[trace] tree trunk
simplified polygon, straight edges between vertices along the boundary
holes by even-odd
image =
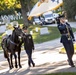
[[[25,26],[28,26],[27,14],[26,9],[27,11],[26,7],[28,6],[25,6],[25,0],[20,0],[21,8],[22,15],[23,17],[23,21]]]
[[[28,0],[27,3],[28,3],[27,6],[28,11],[30,12],[30,9],[31,5],[30,0]]]

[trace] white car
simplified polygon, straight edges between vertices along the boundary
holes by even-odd
[[[59,14],[55,13],[53,13],[54,18],[60,17],[59,16]]]
[[[43,15],[45,19],[45,22],[48,23],[55,23],[56,22],[55,17],[56,19],[59,15],[56,13],[54,13],[50,11],[43,14]]]
[[[44,16],[45,18],[45,22],[48,23],[55,23],[55,17],[54,19],[53,14],[48,14]]]
[[[33,24],[37,24],[41,25],[42,23],[38,17],[34,17],[34,21]]]

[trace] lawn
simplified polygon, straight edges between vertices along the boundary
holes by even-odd
[[[37,25],[33,26],[31,26],[29,27],[29,31],[32,30],[33,32],[33,36],[32,34],[34,41],[34,43],[40,43],[52,40],[57,38],[60,37],[60,34],[57,28],[58,27],[48,27],[48,30],[50,34],[42,35],[40,35],[40,29],[44,27]],[[36,27],[38,28],[38,32],[35,31]],[[46,27],[46,26],[45,25],[45,27]]]

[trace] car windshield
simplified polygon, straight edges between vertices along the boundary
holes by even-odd
[[[40,22],[39,18],[38,17],[34,17],[34,21],[36,22]]]
[[[44,17],[48,18],[49,17],[53,17],[53,14],[46,14],[48,15],[44,15]]]
[[[34,18],[35,22],[36,21],[40,20],[38,18]]]

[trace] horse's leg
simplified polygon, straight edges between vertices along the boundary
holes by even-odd
[[[22,68],[20,61],[20,57],[21,49],[18,53],[18,59],[19,67]]]
[[[4,52],[4,56],[7,60],[9,65],[9,68],[12,69],[11,67],[9,55],[8,51],[5,44],[6,43],[6,39],[2,41],[1,44],[2,48]]]
[[[8,51],[4,49],[4,55],[8,62],[10,70],[11,69],[12,69],[10,61],[10,59]]]
[[[17,67],[17,54],[16,56],[15,51],[12,47],[11,52],[13,56],[14,54],[15,64],[16,69]]]
[[[7,57],[7,60],[9,64],[9,68],[12,69],[10,61],[10,59],[11,58]]]
[[[16,69],[18,67],[17,64],[17,56],[14,52],[15,64]]]
[[[10,70],[11,68],[11,66],[9,58],[7,58],[7,60],[9,64]]]
[[[10,55],[11,65],[11,67],[14,68],[12,58],[12,52]]]

